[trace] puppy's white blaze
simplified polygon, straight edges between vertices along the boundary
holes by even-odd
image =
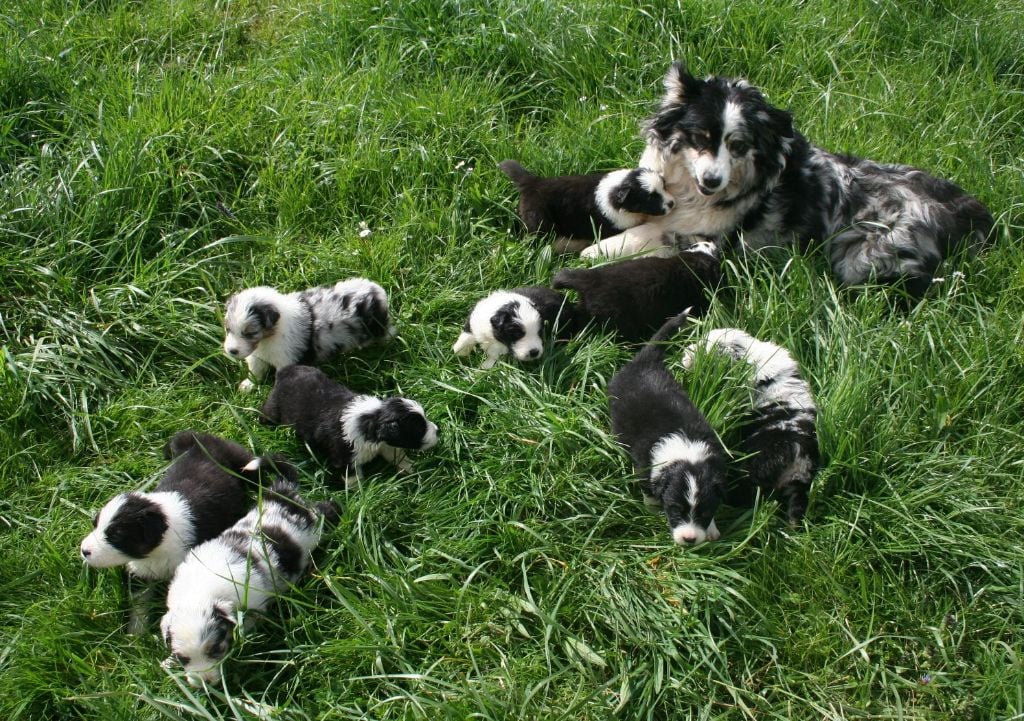
[[[358,396],[349,403],[340,419],[345,438],[352,444],[354,453],[353,464],[358,467],[367,463],[379,454],[381,443],[371,442],[364,438],[359,428],[359,421],[362,416],[374,413],[382,406],[382,400],[372,396],[364,395]]]

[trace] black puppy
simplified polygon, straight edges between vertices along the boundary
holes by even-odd
[[[642,168],[574,175],[543,177],[532,174],[514,160],[504,160],[498,167],[515,183],[520,192],[519,215],[530,233],[554,232],[561,237],[588,240],[617,233],[645,222],[649,217],[666,215],[674,206],[675,200],[665,191],[663,179],[657,172]]]
[[[574,289],[579,296],[576,312],[578,324],[589,317],[614,329],[625,340],[635,342],[646,338],[669,318],[690,307],[692,315],[703,316],[710,308],[710,295],[721,281],[720,254],[714,242],[700,241],[691,245],[674,257],[651,257],[632,259],[592,268],[563,269],[554,276],[552,284],[555,289]]]
[[[292,365],[278,370],[274,387],[261,409],[262,420],[273,425],[292,425],[298,438],[316,451],[324,454],[332,466],[342,473],[349,487],[364,476],[362,467],[378,455],[395,464],[401,472],[411,472],[412,468],[403,449],[426,450],[437,444],[437,426],[426,419],[422,406],[414,401],[397,397],[383,399],[356,393],[331,379],[319,369],[310,366]]]
[[[713,519],[725,493],[725,450],[711,426],[664,364],[665,349],[663,343],[681,328],[688,316],[685,312],[666,322],[636,356],[613,376],[607,385],[612,429],[620,443],[628,449],[640,479],[646,503],[664,508],[674,540],[681,544],[694,544],[721,537]]]

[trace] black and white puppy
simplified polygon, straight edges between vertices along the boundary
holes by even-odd
[[[438,427],[427,420],[422,406],[413,400],[397,397],[383,399],[354,392],[333,380],[316,367],[293,365],[279,370],[272,391],[261,409],[261,420],[271,424],[292,426],[298,438],[316,451],[325,455],[331,466],[342,473],[349,487],[363,477],[363,466],[379,455],[403,472],[411,472],[413,468],[406,457],[406,450],[427,450],[437,445]]]
[[[285,295],[268,286],[249,288],[230,297],[225,305],[224,325],[226,336],[223,346],[224,353],[230,357],[245,361],[253,378],[260,381],[271,368],[277,369],[297,363],[319,364],[337,352],[347,352],[395,335],[395,328],[390,325],[387,293],[379,284],[363,278],[353,278],[328,286],[321,286]],[[244,391],[252,390],[253,382],[246,378],[238,387]]]
[[[953,183],[910,166],[886,164],[829,152],[813,145],[793,127],[791,114],[768,103],[761,92],[744,80],[719,77],[696,79],[677,62],[668,70],[661,107],[646,123],[647,146],[639,164],[663,174],[667,189],[677,200],[674,210],[584,249],[583,257],[629,255],[662,250],[666,230],[716,237],[731,236],[752,249],[791,243],[805,249],[812,241],[821,243],[828,254],[834,276],[845,285],[872,281],[902,285],[911,295],[920,296],[930,285],[936,268],[945,257],[963,247],[972,252],[984,245],[993,227],[993,217],[981,203]]]
[[[311,505],[299,495],[297,483],[279,479],[263,493],[262,502],[217,537],[196,547],[176,570],[167,593],[167,611],[161,620],[161,633],[175,660],[182,666],[191,685],[219,682],[222,674],[221,664],[230,647],[239,611],[261,611],[303,576],[311,562],[311,554],[320,542],[323,520],[332,523],[338,518],[338,507],[329,501]]]
[[[544,347],[544,330],[553,328],[556,336],[561,337],[574,326],[575,306],[560,293],[542,285],[493,292],[478,302],[465,323],[462,332],[452,348],[456,356],[466,356],[478,346],[485,352],[482,368],[492,368],[500,357],[510,352],[520,361],[535,360],[542,355]]]
[[[692,368],[697,345],[751,364],[754,373],[753,409],[742,425],[742,437],[739,449],[745,457],[743,468],[748,480],[761,489],[779,494],[784,505],[788,522],[795,525],[804,517],[808,502],[808,491],[819,467],[820,459],[816,430],[817,410],[809,384],[801,377],[799,366],[787,350],[773,343],[756,339],[738,328],[713,329],[699,344],[690,345],[683,357],[684,368]]]
[[[107,502],[94,519],[94,529],[80,544],[80,555],[88,565],[98,568],[125,566],[131,575],[144,579],[167,580],[192,547],[216,536],[243,516],[250,504],[251,485],[260,482],[262,474],[269,470],[293,477],[296,470],[279,457],[257,457],[237,443],[208,434],[188,430],[176,433],[165,446],[164,454],[171,462],[154,492],[123,492]]]
[[[665,342],[683,326],[688,316],[685,312],[666,322],[637,355],[614,375],[607,385],[612,430],[621,444],[628,450],[640,479],[646,504],[663,507],[674,540],[680,544],[695,544],[721,537],[713,519],[725,493],[725,450],[712,427],[665,364]]]
[[[554,276],[552,284],[555,289],[574,289],[578,294],[576,318],[579,324],[589,317],[616,330],[622,338],[634,342],[647,338],[669,318],[690,307],[690,315],[703,316],[710,307],[711,295],[720,283],[722,275],[719,251],[714,242],[700,240],[672,257],[664,258],[656,257],[638,258],[591,268],[563,269]]]
[[[574,175],[545,177],[532,174],[514,160],[505,160],[498,166],[516,185],[520,194],[518,212],[529,233],[555,232],[560,237],[589,240],[610,235],[645,222],[650,216],[663,216],[673,208],[675,201],[665,190],[663,180],[657,172],[642,168]]]

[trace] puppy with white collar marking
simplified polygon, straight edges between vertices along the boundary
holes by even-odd
[[[279,370],[272,391],[261,409],[261,420],[271,424],[292,426],[298,438],[315,450],[326,455],[331,466],[343,474],[349,487],[363,477],[363,466],[379,455],[395,465],[403,472],[412,472],[412,467],[405,455],[407,450],[427,450],[437,445],[438,427],[427,420],[422,405],[409,399],[396,397],[382,399],[354,392],[331,379],[319,369],[295,364]]]
[[[653,216],[664,216],[675,206],[675,200],[665,189],[663,180],[658,172],[645,168],[627,169],[576,175],[542,177],[529,172],[515,160],[504,160],[498,167],[515,183],[520,193],[518,212],[529,233],[542,233],[552,231],[564,238],[587,240],[607,236],[638,225]]]
[[[174,659],[184,668],[189,684],[216,683],[222,676],[221,664],[230,647],[238,611],[260,611],[300,579],[310,565],[312,552],[320,543],[322,520],[332,523],[338,519],[338,507],[330,501],[312,505],[299,496],[297,484],[280,479],[264,492],[262,502],[219,536],[196,547],[176,570],[167,594],[167,611],[161,621],[161,634]]]
[[[720,536],[713,517],[725,494],[725,451],[714,430],[664,363],[664,343],[684,325],[688,314],[684,312],[665,323],[637,355],[613,376],[607,385],[612,429],[620,443],[628,450],[640,479],[646,504],[663,507],[674,540],[680,544],[697,544],[707,540],[717,540]]]
[[[554,327],[556,335],[562,335],[574,325],[575,306],[560,293],[542,286],[533,286],[493,292],[478,302],[464,325],[463,330],[453,347],[453,352],[458,356],[467,356],[477,345],[486,353],[481,368],[492,368],[500,357],[511,352],[520,361],[535,360],[543,354],[545,328]]]
[[[669,318],[688,308],[693,316],[703,316],[710,307],[711,295],[722,279],[720,254],[715,242],[698,241],[669,258],[638,258],[591,268],[563,269],[554,276],[552,284],[555,289],[573,289],[578,293],[577,314],[580,320],[588,317],[613,328],[627,341],[639,341],[648,337]]]
[[[794,526],[804,518],[808,502],[808,491],[819,467],[820,457],[816,431],[817,410],[809,384],[801,377],[799,366],[787,350],[773,343],[759,340],[738,328],[713,329],[699,344],[691,345],[684,354],[683,365],[688,368],[692,367],[697,346],[722,353],[738,361],[744,361],[751,365],[754,373],[753,406],[742,427],[742,438],[739,449],[746,457],[743,467],[747,476],[756,486],[781,496],[789,523]]]
[[[387,294],[381,286],[365,278],[353,278],[328,286],[321,286],[285,295],[268,286],[249,288],[230,297],[225,305],[224,325],[226,333],[223,350],[230,357],[245,361],[253,378],[258,381],[265,377],[270,368],[277,369],[299,363],[311,364],[323,362],[336,353],[350,351],[393,336],[396,330],[390,324]],[[252,390],[253,382],[246,378],[238,388],[244,391]]]
[[[278,457],[257,457],[237,443],[208,434],[188,430],[176,433],[164,447],[164,456],[172,462],[154,491],[122,493],[107,502],[94,519],[94,529],[80,544],[80,555],[87,564],[96,568],[126,566],[129,573],[142,579],[167,580],[192,547],[218,535],[244,515],[249,505],[250,489],[268,469],[294,477],[295,469]]]

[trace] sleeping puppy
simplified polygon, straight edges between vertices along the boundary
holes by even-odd
[[[406,457],[406,450],[427,450],[437,445],[438,427],[426,419],[422,406],[414,401],[398,397],[382,399],[356,393],[331,379],[319,369],[308,366],[294,365],[279,369],[274,387],[261,409],[261,420],[272,425],[291,425],[300,440],[326,456],[331,466],[342,473],[349,488],[363,476],[363,466],[379,455],[396,465],[401,472],[412,472],[412,467]]]
[[[237,443],[211,435],[188,430],[176,433],[164,447],[164,456],[172,461],[154,492],[131,492],[119,494],[105,504],[94,519],[94,529],[80,544],[80,555],[87,564],[98,569],[124,565],[132,576],[154,580],[168,579],[192,547],[216,536],[244,515],[249,505],[249,484],[258,483],[264,471],[281,472],[294,477],[295,469],[278,457],[257,457]]]
[[[226,333],[223,349],[227,356],[246,362],[253,378],[260,381],[271,368],[279,369],[296,363],[319,364],[337,352],[347,352],[394,335],[395,329],[390,324],[387,294],[381,286],[365,278],[353,278],[328,286],[321,286],[285,295],[270,287],[263,286],[246,289],[230,297],[225,306],[224,325]],[[250,391],[254,384],[248,378],[238,386],[241,391]]]
[[[618,440],[629,452],[641,482],[646,504],[664,508],[673,538],[678,544],[697,544],[707,540],[717,540],[720,536],[713,516],[723,498],[725,487],[725,451],[715,432],[664,363],[665,349],[663,343],[678,331],[688,315],[684,312],[667,321],[635,357],[614,375],[607,385],[612,429]]]
[[[645,222],[650,216],[664,216],[674,207],[675,201],[665,190],[663,179],[656,171],[642,168],[576,175],[543,177],[532,174],[514,160],[504,160],[498,167],[515,183],[520,193],[519,214],[529,233],[542,233],[551,231],[564,238],[587,240],[612,235]]]
[[[554,327],[557,336],[561,336],[574,326],[575,307],[562,294],[542,286],[528,287],[494,291],[477,303],[464,325],[463,330],[453,347],[453,352],[458,356],[466,356],[478,345],[486,355],[481,368],[494,367],[499,357],[510,352],[520,361],[535,360],[543,354],[543,334],[546,327]]]
[[[638,258],[592,268],[564,269],[555,274],[552,285],[555,289],[575,289],[579,296],[577,307],[578,322],[587,317],[609,326],[627,341],[636,342],[648,337],[669,318],[689,307],[694,316],[703,316],[710,307],[710,296],[721,281],[720,255],[716,245],[709,241],[698,241],[671,258]]]
[[[746,457],[742,466],[750,481],[761,489],[779,494],[786,509],[787,519],[792,526],[798,524],[806,514],[809,488],[820,464],[820,458],[816,432],[816,406],[808,383],[802,379],[798,365],[787,350],[773,343],[758,340],[741,330],[733,328],[713,329],[699,345],[750,364],[754,371],[753,406],[742,427],[742,438],[739,449]],[[697,343],[687,349],[683,359],[684,366],[691,369]]]
[[[338,519],[338,507],[329,501],[312,506],[299,495],[297,483],[279,479],[263,495],[261,503],[217,537],[198,546],[177,569],[168,590],[167,611],[161,621],[161,634],[174,659],[183,667],[190,684],[215,683],[221,679],[221,664],[230,647],[238,612],[260,611],[300,579],[310,564],[312,552],[320,542],[322,520],[332,523]]]

